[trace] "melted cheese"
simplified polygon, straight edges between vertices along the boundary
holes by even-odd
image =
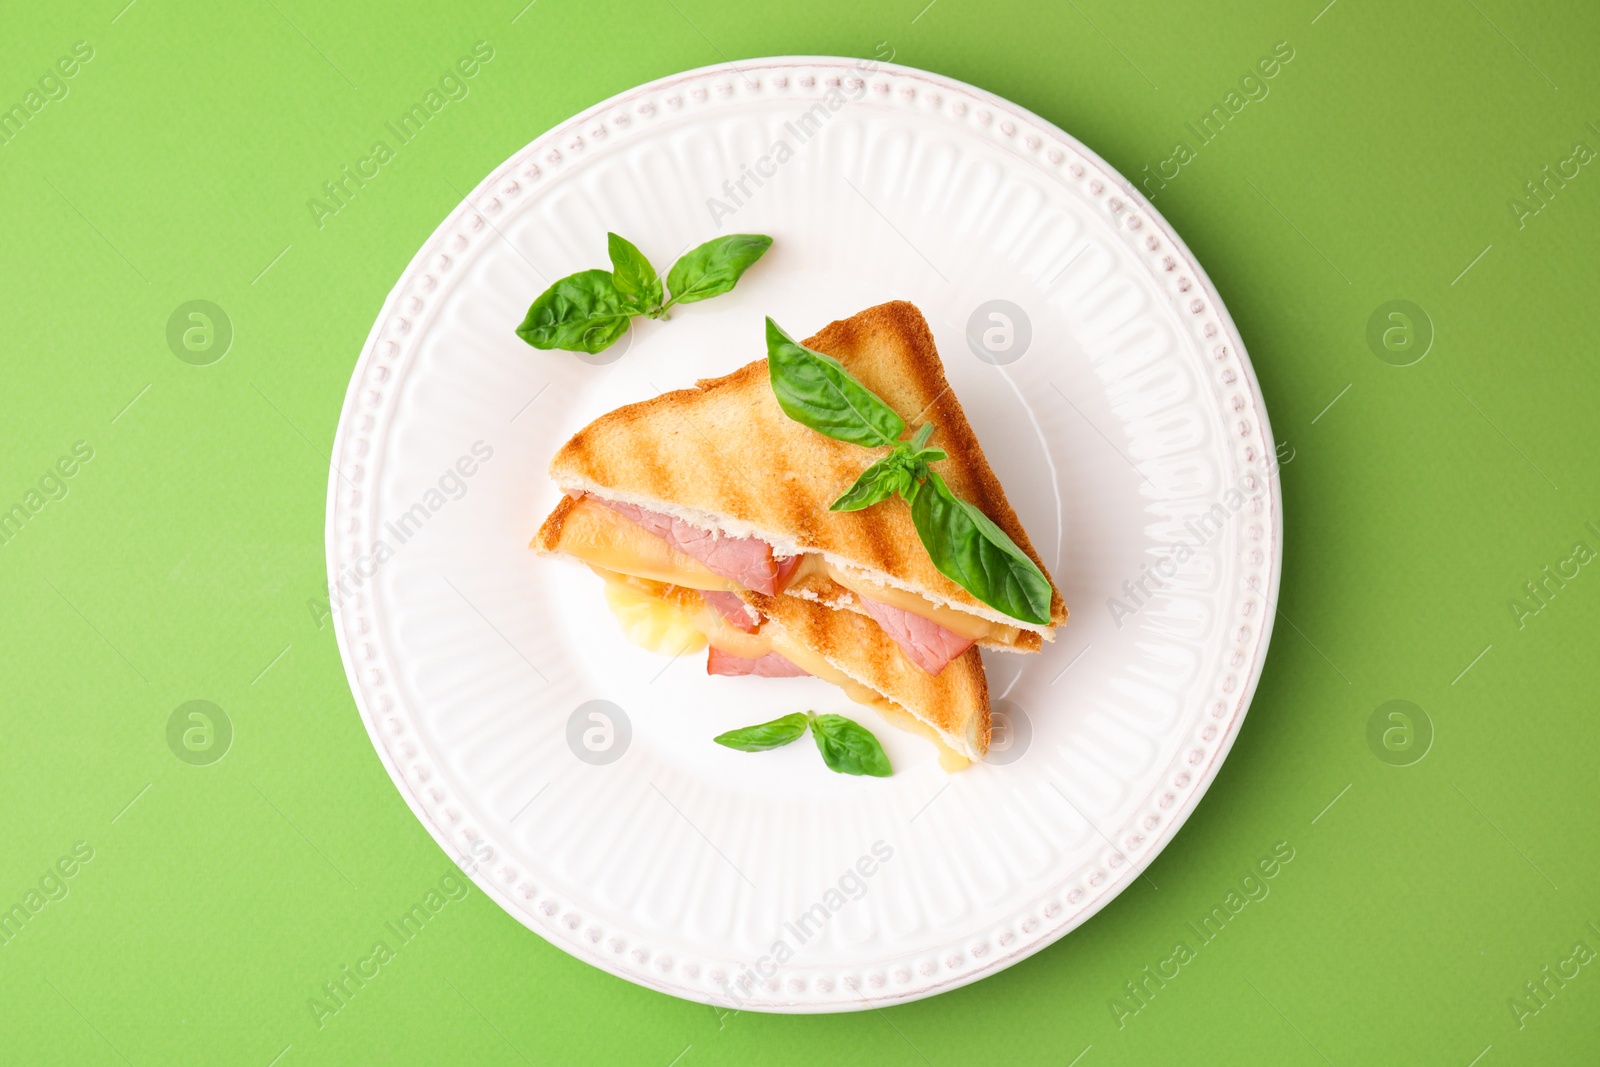
[[[919,735],[933,742],[937,750],[941,768],[947,772],[959,771],[970,765],[971,759],[951,749],[936,730],[897,705],[880,699],[880,703],[872,705],[890,724],[904,731]]]
[[[702,563],[618,513],[594,501],[585,499],[577,502],[568,513],[555,548],[595,567],[681,587],[733,592],[739,588],[735,583],[714,573]]]

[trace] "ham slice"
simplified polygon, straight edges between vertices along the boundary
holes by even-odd
[[[734,593],[702,590],[701,595],[708,605],[718,612],[729,625],[745,633],[756,633],[759,627],[759,621],[739,597]]]
[[[807,672],[776,652],[768,653],[756,659],[746,659],[723,652],[713,645],[708,650],[707,671],[708,675],[776,677],[791,677],[808,676]]]
[[[695,526],[675,517],[627,503],[595,497],[598,502],[627,518],[702,563],[714,573],[730,579],[751,590],[770,596],[780,592],[779,574],[781,570],[769,544],[757,538],[727,536]]]
[[[776,559],[776,565],[775,586],[780,592],[786,588],[790,579],[802,561],[804,557],[799,555]]]
[[[937,675],[952,661],[974,644],[974,640],[957,634],[931,620],[897,607],[875,601],[857,594],[857,598],[868,613],[899,646],[909,659],[930,675]]]

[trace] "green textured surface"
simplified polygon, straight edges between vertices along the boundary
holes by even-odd
[[[0,1062],[77,1064],[446,1062],[811,1063],[1582,1063],[1600,1047],[1600,963],[1566,964],[1577,944],[1600,947],[1596,694],[1600,576],[1546,580],[1580,541],[1600,549],[1596,360],[1600,168],[1591,162],[1520,219],[1508,202],[1583,144],[1600,148],[1600,10],[1574,0],[1539,7],[1489,0],[1200,4],[816,3],[755,9],[694,0],[343,4],[113,0],[92,5],[4,5],[0,108],[20,103],[80,40],[94,55],[0,147],[2,509],[20,502],[78,441],[94,453],[0,550],[4,691],[0,906],[29,914],[0,948]],[[1077,933],[1001,975],[939,998],[887,1011],[824,1018],[726,1014],[636,988],[553,949],[473,890],[440,915],[337,1014],[318,1023],[307,1003],[451,867],[388,782],[355,712],[333,637],[305,604],[322,588],[326,457],[352,365],[389,285],[464,189],[551,124],[638,82],[723,59],[786,54],[878,55],[975,83],[1052,119],[1138,181],[1280,41],[1295,57],[1154,199],[1214,279],[1248,343],[1282,442],[1287,545],[1280,621],[1261,686],[1238,743],[1204,802],[1148,874]],[[338,215],[316,226],[305,202],[479,40],[495,50],[469,86]],[[1145,966],[1158,964],[1278,841],[1295,851],[1269,888],[1131,1016],[1110,1007]],[[171,311],[192,298],[216,301],[235,325],[231,351],[210,367],[180,363],[164,340]],[[194,698],[217,702],[234,723],[232,751],[210,767],[180,763],[165,742],[169,714]],[[1393,298],[1426,308],[1437,335],[1425,360],[1396,368],[1367,348],[1368,315]],[[1436,737],[1420,763],[1388,766],[1367,745],[1367,719],[1392,698],[1425,708]],[[94,853],[35,914],[27,896],[78,841]]]

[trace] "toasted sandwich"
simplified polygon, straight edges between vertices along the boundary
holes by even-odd
[[[709,643],[708,668],[712,673],[807,673],[828,679],[902,724],[909,720],[936,739],[947,756],[981,760],[988,745],[989,707],[979,647],[1012,652],[1036,652],[1067,613],[1052,581],[1047,622],[1030,622],[1005,615],[939,572],[919,538],[908,503],[894,496],[861,511],[829,511],[830,506],[876,457],[874,451],[820,434],[785,415],[774,394],[765,359],[729,374],[615,410],[581,429],[553,458],[550,474],[566,494],[539,530],[532,547],[576,558],[695,620]],[[983,512],[1047,576],[1045,569],[992,470],[947,380],[925,320],[910,303],[892,302],[831,324],[803,344],[836,360],[910,424],[932,422],[946,457],[935,465],[951,491]]]

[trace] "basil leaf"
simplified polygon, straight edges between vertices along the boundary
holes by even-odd
[[[913,479],[910,499],[913,522],[935,568],[981,601],[1014,618],[1036,624],[1049,624],[1052,586],[1032,560],[977,507],[954,496],[940,475],[923,467]]]
[[[715,743],[741,751],[752,752],[764,751],[784,746],[803,736],[808,729],[808,716],[804,713],[795,713],[770,722],[723,733],[714,738]]]
[[[615,287],[622,296],[638,306],[645,314],[653,314],[659,311],[663,298],[662,283],[654,267],[638,248],[616,233],[608,232],[608,250],[613,267],[612,280]]]
[[[773,240],[770,236],[750,234],[733,234],[711,240],[685,253],[670,269],[667,280],[671,298],[667,305],[700,301],[730,291],[745,271],[768,250]]]
[[[864,509],[899,492],[904,493],[910,488],[910,475],[906,468],[906,454],[897,449],[868,467],[851,487],[830,505],[830,511],[855,511]]]
[[[772,387],[782,410],[792,419],[833,438],[867,446],[894,445],[907,427],[902,417],[852,376],[838,361],[797,344],[769,317],[767,321],[768,364]]]
[[[924,450],[935,429],[934,424],[925,422],[916,432],[910,443],[910,450],[914,453],[920,453]]]
[[[948,458],[948,454],[939,449],[924,449],[914,454],[913,460],[918,461],[925,464],[940,461]]]
[[[597,353],[612,344],[627,330],[630,316],[638,311],[627,305],[614,283],[611,272],[595,269],[563,277],[534,300],[516,334],[535,348]]]
[[[880,744],[872,733],[852,720],[838,715],[810,716],[812,733],[825,764],[833,771],[846,774],[888,777],[894,772]]]

